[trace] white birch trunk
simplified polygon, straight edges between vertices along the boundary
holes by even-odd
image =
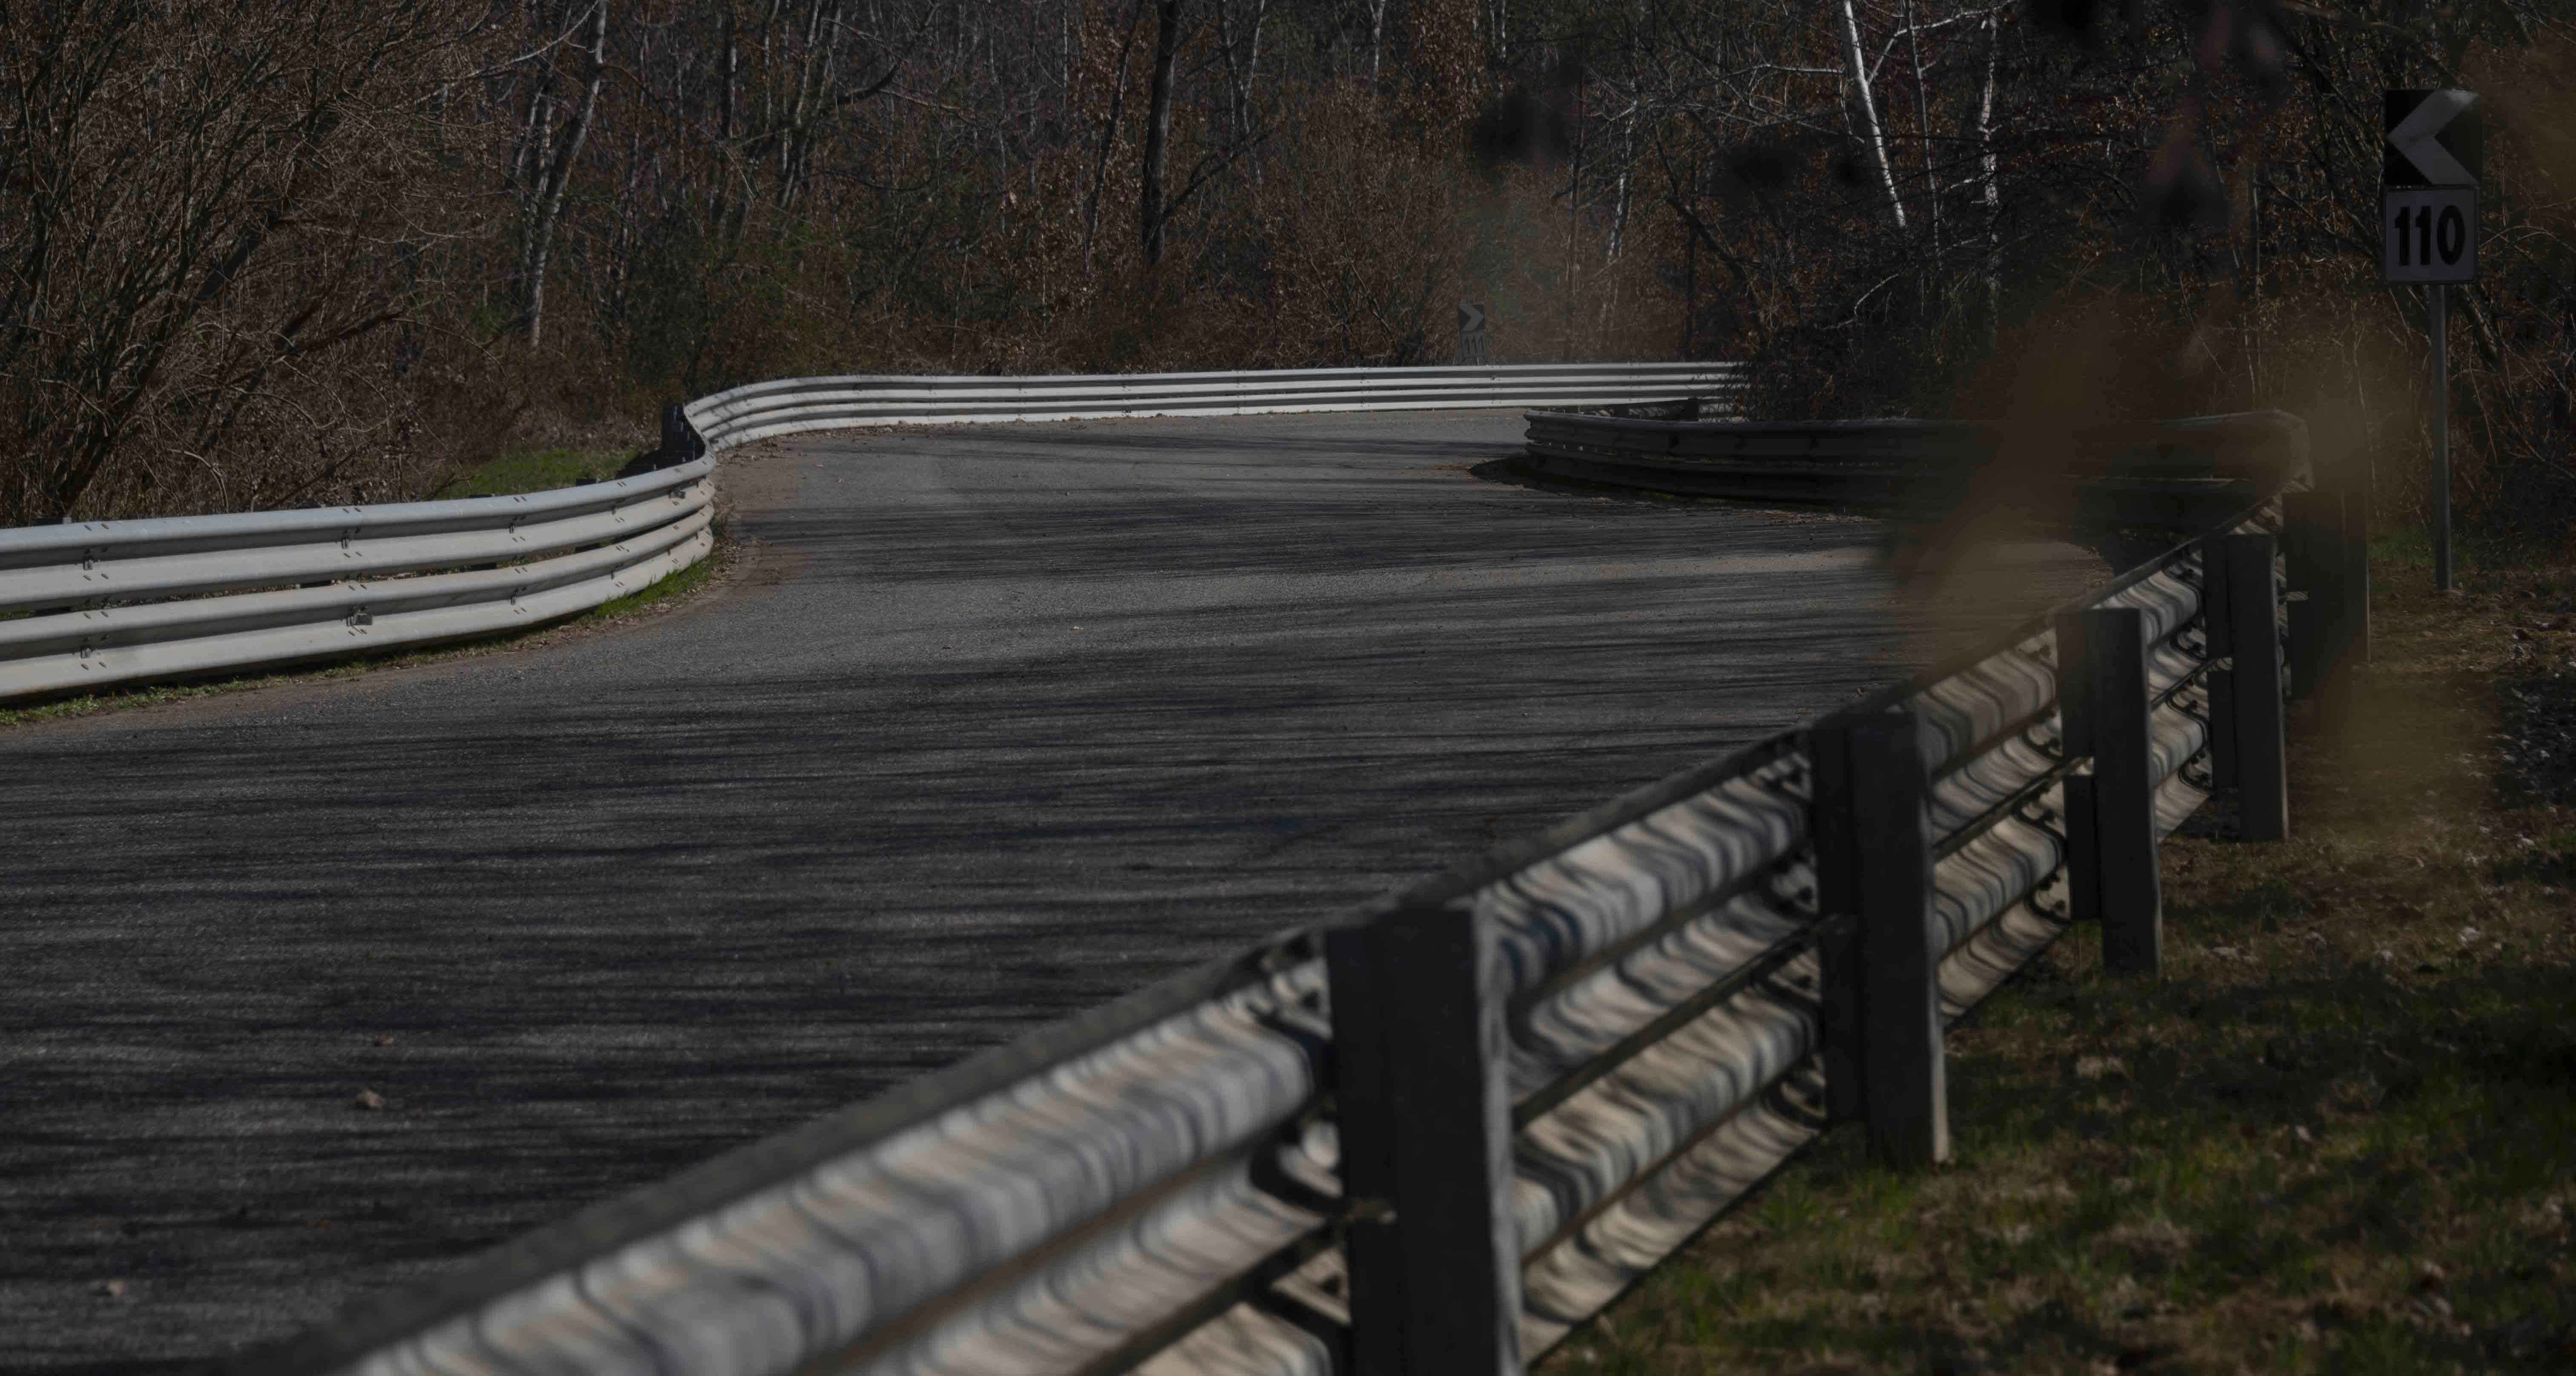
[[[522,257],[521,326],[530,345],[541,342],[544,285],[549,265],[552,235],[559,220],[571,169],[580,153],[592,123],[606,71],[605,54],[609,0],[595,0],[590,15],[587,79],[580,106],[544,166],[539,183],[532,188]]]
[[[1907,35],[1913,70],[1918,119],[1917,140],[1922,170],[1922,190],[1927,228],[1931,238],[1936,270],[1944,255],[1941,207],[1932,159],[1926,74],[1920,42],[1920,28],[1914,0],[1906,0]]]
[[[1907,218],[1901,195],[1895,181],[1870,85],[1868,70],[1861,46],[1856,10],[1856,0],[1841,0],[1840,11],[1845,62],[1852,89],[1859,128],[1886,192],[1897,228],[1907,227]]]
[[[1383,27],[1387,0],[1370,0],[1370,87],[1373,92],[1378,89],[1382,61]]]

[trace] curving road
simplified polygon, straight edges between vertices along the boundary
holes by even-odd
[[[0,1371],[141,1371],[220,1354],[326,1317],[335,1307],[1283,927],[1326,914],[1881,684],[1916,654],[1863,522],[1529,491],[1470,473],[1518,447],[1519,418],[1491,412],[1119,422],[812,436],[728,474],[754,547],[742,578],[673,616],[532,649],[0,733]],[[2034,545],[2000,552],[2006,591],[1956,619],[1981,624],[2056,600],[2101,571],[2078,550]]]

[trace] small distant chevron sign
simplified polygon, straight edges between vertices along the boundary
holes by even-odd
[[[1459,304],[1459,341],[1458,360],[1461,365],[1481,366],[1489,363],[1490,341],[1487,312],[1485,304],[1461,300]]]

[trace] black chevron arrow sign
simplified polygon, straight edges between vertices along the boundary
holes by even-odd
[[[2482,170],[2482,124],[2477,95],[2461,89],[2389,90],[2384,93],[2384,187],[2476,186]]]

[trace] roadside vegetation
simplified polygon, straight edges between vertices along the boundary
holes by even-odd
[[[511,451],[459,475],[430,495],[437,498],[509,495],[570,487],[586,480],[595,482],[612,478],[633,456],[624,450],[554,447]]]
[[[2339,712],[2304,704],[2292,725],[2293,837],[2284,844],[2244,845],[2197,824],[2164,849],[2167,965],[2153,985],[2103,978],[2096,932],[2079,928],[1979,1010],[1949,1041],[1954,1163],[1911,1177],[1873,1168],[1855,1130],[1837,1131],[1550,1358],[1549,1372],[2413,1372],[2576,1369],[2576,797],[2576,567],[2489,547],[2456,597],[2434,595],[2416,536],[2382,541],[2375,562],[2375,655]]]
[[[2568,392],[2576,380],[2576,17],[2553,1],[2273,0],[985,0],[371,0],[247,10],[215,0],[59,0],[0,12],[0,524],[391,500],[434,494],[498,455],[624,424],[639,445],[660,403],[762,378],[827,372],[978,373],[1445,363],[1457,357],[1457,304],[1486,307],[1494,362],[1683,357],[1748,361],[1757,416],[1967,415],[2001,420],[2036,446],[2085,421],[2281,406],[2310,418],[2324,448],[2377,456],[2383,526],[2420,523],[2430,498],[2422,298],[2377,284],[2381,89],[2462,85],[2481,93],[2488,129],[2480,278],[2452,313],[2455,500],[2465,527],[2558,540],[2576,514]]]

